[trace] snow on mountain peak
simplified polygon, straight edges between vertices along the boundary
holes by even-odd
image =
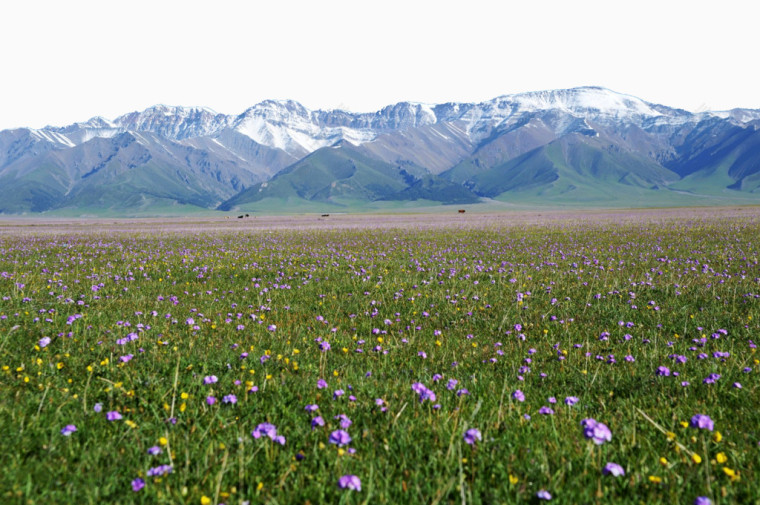
[[[517,104],[517,112],[530,112],[540,110],[559,110],[576,115],[585,115],[591,113],[619,118],[633,116],[654,117],[663,115],[648,103],[636,97],[619,93],[600,87],[581,87],[577,88],[531,92],[503,96],[496,100]]]
[[[217,113],[210,108],[156,105],[144,110],[132,112],[118,117],[113,123],[118,127],[126,130],[139,131],[147,131],[160,134],[171,138],[178,139],[211,135],[230,125],[231,117]]]

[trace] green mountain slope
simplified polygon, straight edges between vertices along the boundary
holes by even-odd
[[[481,196],[492,198],[505,198],[505,194],[527,197],[559,198],[563,200],[576,200],[580,203],[594,201],[614,201],[623,193],[651,192],[659,190],[678,178],[674,173],[662,167],[652,160],[630,153],[614,150],[614,147],[594,137],[578,134],[571,134],[508,161],[480,171],[463,181],[464,186]]]
[[[337,145],[320,149],[277,174],[272,180],[254,186],[240,193],[220,206],[221,210],[241,209],[246,210],[263,209],[265,201],[270,203],[275,199],[281,199],[292,203],[300,201],[299,206],[313,208],[305,202],[340,206],[361,206],[374,201],[429,199],[445,203],[472,202],[478,198],[463,187],[456,188],[446,181],[439,180],[436,176],[426,175],[423,169],[410,165],[400,168],[372,157],[364,150],[345,142]],[[322,204],[319,208],[327,208]]]

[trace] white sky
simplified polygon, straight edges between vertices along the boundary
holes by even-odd
[[[511,93],[596,84],[652,102],[693,110],[716,110],[738,107],[760,108],[760,68],[757,64],[758,17],[752,1],[640,0],[629,2],[610,0],[555,1],[413,0],[202,1],[188,0],[17,0],[0,4],[0,129],[23,126],[65,125],[99,115],[109,118],[156,104],[208,106],[221,113],[236,114],[265,99],[294,99],[313,109],[342,108],[358,112],[371,111],[402,100],[436,103],[451,101],[480,101]]]

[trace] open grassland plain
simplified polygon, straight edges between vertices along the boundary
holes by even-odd
[[[107,221],[0,221],[0,493],[1,503],[164,503],[168,504],[327,503],[760,503],[760,363],[755,342],[760,340],[760,210],[753,208],[626,212],[420,215]]]

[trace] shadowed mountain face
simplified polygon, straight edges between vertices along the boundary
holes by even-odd
[[[156,213],[170,207],[231,210],[308,209],[320,207],[361,208],[379,202],[416,202],[427,205],[476,203],[482,199],[550,205],[651,205],[760,202],[760,111],[744,109],[694,114],[600,88],[590,87],[502,96],[483,103],[429,105],[403,102],[372,113],[310,110],[293,101],[265,101],[237,115],[218,114],[210,109],[158,106],[109,120],[100,117],[61,128],[7,130],[0,132],[0,214],[50,211]]]

